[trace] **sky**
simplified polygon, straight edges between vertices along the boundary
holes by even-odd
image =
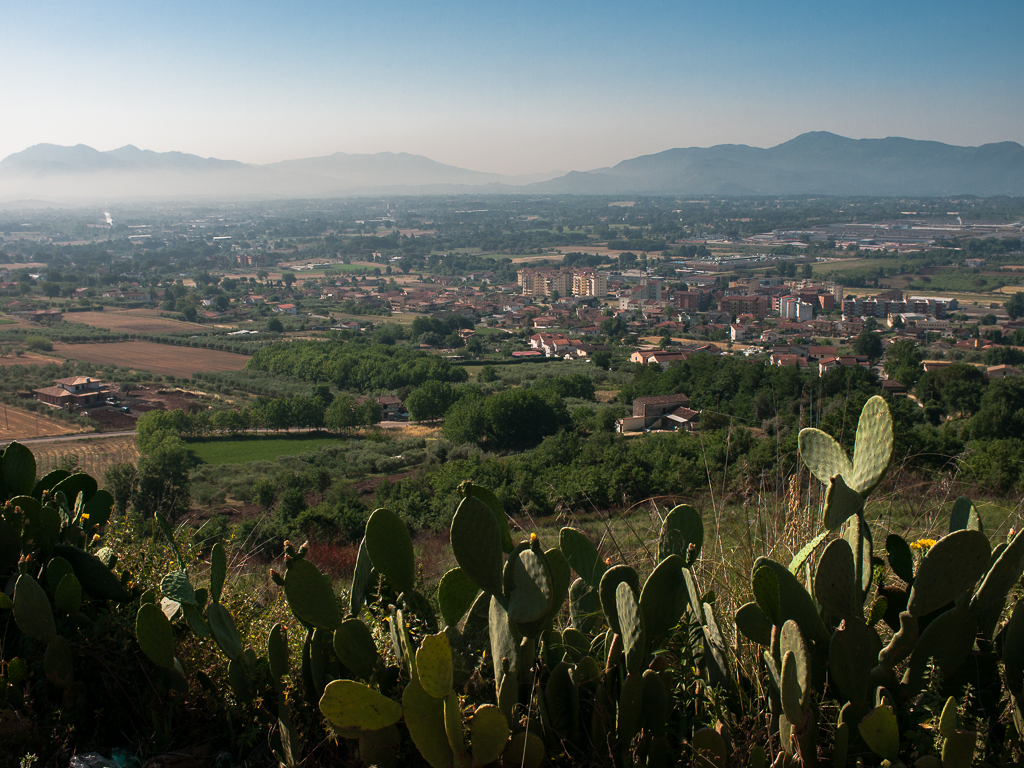
[[[40,142],[111,149],[126,145],[255,163],[345,153],[406,152],[474,170],[511,174],[589,170],[665,149],[731,143],[770,147],[808,131],[823,130],[854,138],[900,136],[971,146],[1000,141],[1024,142],[1024,68],[1019,54],[1024,5],[1020,0],[862,0],[852,3],[816,0],[718,0],[629,3],[606,0],[526,2],[398,1],[190,2],[48,2],[0,0],[0,159]]]

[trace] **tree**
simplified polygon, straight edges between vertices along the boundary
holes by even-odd
[[[884,347],[881,337],[877,334],[865,328],[858,336],[854,342],[853,347],[854,352],[858,355],[866,356],[873,362],[879,359],[883,355]]]
[[[268,321],[267,328],[268,332],[275,333],[283,333],[285,329],[283,324],[280,319],[276,318],[272,318]]]
[[[495,366],[491,365],[484,365],[481,369],[478,375],[478,382],[487,383],[497,381],[499,377]]]
[[[903,384],[909,388],[914,386],[924,371],[922,364],[923,357],[914,341],[908,339],[904,339],[896,342],[889,347],[885,354],[883,369],[888,376]]]
[[[612,359],[611,353],[606,350],[598,350],[593,354],[592,359],[594,365],[604,370],[609,370]]]
[[[285,285],[286,289],[290,290],[296,279],[294,273],[286,271],[282,275],[282,279]]]
[[[137,467],[137,482],[134,504],[136,511],[144,517],[151,517],[158,513],[172,521],[189,510],[191,502],[189,476],[193,463],[183,442],[175,433],[169,430],[159,430],[148,435],[144,443],[146,452],[140,457]],[[140,441],[140,451],[144,447]]]
[[[335,397],[325,414],[325,425],[331,432],[339,432],[353,428],[357,425],[354,399],[350,395],[341,394]]]
[[[1011,319],[1015,320],[1024,315],[1024,292],[1016,292],[1004,303],[1004,307]]]
[[[412,418],[416,421],[433,421],[441,419],[456,400],[455,392],[451,384],[432,380],[426,382],[411,393],[405,400],[405,404]]]

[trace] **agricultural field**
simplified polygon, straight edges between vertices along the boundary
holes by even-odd
[[[242,464],[253,461],[273,461],[280,456],[299,454],[318,451],[321,447],[339,442],[338,436],[321,433],[301,433],[303,434],[263,435],[232,437],[215,437],[188,441],[187,445],[190,452],[200,461],[207,464]]]
[[[186,377],[198,372],[241,370],[249,360],[249,356],[228,352],[137,341],[127,342],[76,344],[54,343],[54,351],[64,357],[102,365],[127,366],[156,374]]]
[[[177,333],[198,330],[208,330],[208,326],[162,317],[156,310],[142,309],[131,310],[110,310],[99,312],[74,312],[65,314],[64,319],[68,322],[92,326],[118,332],[143,333]]]
[[[11,406],[0,404],[0,442],[45,436],[56,436],[81,433],[85,430],[80,426],[34,413],[25,412]]]
[[[18,356],[12,355],[0,357],[0,366],[25,365],[40,365],[49,363],[60,362],[51,357],[28,352]]]
[[[62,466],[66,467],[74,460],[76,471],[85,472],[102,481],[105,472],[114,464],[127,462],[136,463],[140,455],[135,444],[134,434],[110,437],[101,437],[69,441],[57,441],[32,444],[31,448],[36,458],[38,475],[42,476],[52,470]]]

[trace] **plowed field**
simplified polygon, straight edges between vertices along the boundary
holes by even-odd
[[[13,407],[0,404],[0,443],[40,436],[54,436],[78,433],[86,431],[75,425],[33,413],[25,412]]]
[[[176,333],[204,328],[201,325],[159,316],[155,310],[140,309],[131,310],[92,312],[69,312],[64,315],[65,321],[93,326],[119,332],[142,333]]]
[[[237,370],[243,369],[250,356],[228,352],[175,346],[149,342],[136,341],[130,342],[76,344],[54,343],[54,351],[67,358],[85,361],[99,365],[110,365],[125,366],[158,374],[182,377],[198,372]]]
[[[107,469],[114,464],[125,462],[136,463],[139,457],[133,435],[79,440],[74,441],[36,444],[31,446],[37,462],[37,475],[42,476],[73,456],[77,459],[76,470],[86,472],[101,482]]]

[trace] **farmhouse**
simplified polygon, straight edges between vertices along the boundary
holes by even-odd
[[[70,377],[54,380],[54,386],[38,389],[33,392],[38,401],[64,408],[77,408],[89,406],[101,403],[106,394],[107,386],[99,380],[88,377]]]
[[[635,432],[652,429],[658,429],[694,431],[699,423],[700,412],[688,408],[689,398],[684,394],[677,394],[636,398],[633,402],[633,415],[615,421],[618,432]]]

